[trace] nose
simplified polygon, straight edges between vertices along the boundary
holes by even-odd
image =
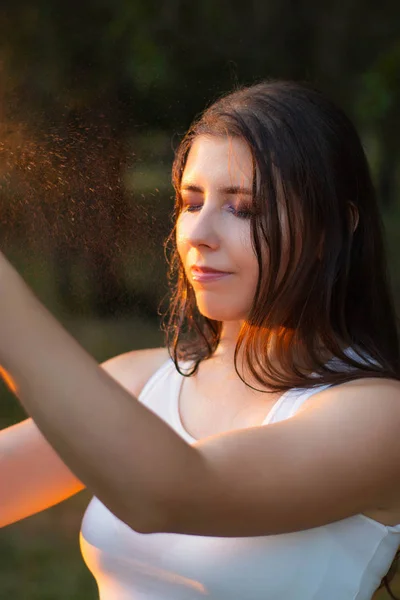
[[[219,238],[217,224],[217,218],[216,211],[209,207],[203,206],[198,212],[192,213],[187,220],[181,233],[185,238],[187,243],[194,247],[206,246],[213,249],[219,248]]]

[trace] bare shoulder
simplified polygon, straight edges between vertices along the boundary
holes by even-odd
[[[384,471],[383,464],[391,470],[392,475],[388,474],[388,481],[392,487],[393,473],[399,473],[398,456],[400,452],[400,438],[398,434],[400,423],[400,382],[396,380],[379,378],[374,377],[355,380],[334,386],[314,395],[309,399],[295,416],[306,425],[309,421],[310,427],[317,427],[327,435],[335,426],[353,447],[352,451],[355,455],[358,447],[365,454],[371,452],[380,462],[380,470]],[[400,483],[397,490],[397,501],[400,502]]]
[[[328,388],[325,390],[312,396],[304,405],[299,412],[306,412],[314,409],[318,407],[329,407],[336,409],[340,412],[344,409],[351,411],[353,409],[357,411],[361,409],[364,411],[380,413],[384,416],[389,415],[394,413],[400,415],[400,381],[391,379],[372,377],[354,380]]]
[[[120,383],[124,388],[137,397],[141,392],[145,384],[156,371],[168,360],[169,356],[167,348],[160,347],[147,349],[135,350],[127,352],[112,358],[102,363],[102,368],[106,370],[108,374]]]

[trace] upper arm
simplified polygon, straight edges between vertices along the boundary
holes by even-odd
[[[20,520],[54,505],[81,491],[85,487],[64,463],[39,430],[33,420],[30,418],[0,431],[0,527]],[[110,375],[135,396],[139,395],[145,383],[159,366],[168,358],[167,349],[159,348],[128,352],[105,362],[101,365]]]
[[[201,535],[232,536],[253,536],[283,533],[316,527],[378,507],[383,500],[400,492],[400,438],[398,434],[400,423],[400,387],[398,382],[369,380],[365,382],[352,382],[316,394],[308,402],[306,407],[292,418],[269,425],[238,430],[210,437],[193,444],[198,453],[198,469],[193,473],[184,473],[180,487],[170,491],[170,496],[166,500],[169,511],[168,531]]]

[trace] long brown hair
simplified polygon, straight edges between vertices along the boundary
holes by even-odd
[[[235,355],[236,372],[239,348],[244,344],[244,354],[249,371],[261,385],[275,391],[326,384],[336,384],[362,377],[384,377],[400,379],[400,356],[396,317],[388,283],[381,220],[366,158],[355,128],[343,112],[317,90],[302,84],[284,81],[270,81],[238,89],[216,101],[194,122],[177,150],[173,166],[173,181],[176,193],[174,216],[175,223],[181,209],[180,185],[188,154],[195,138],[201,135],[241,137],[248,145],[253,156],[253,201],[255,209],[251,221],[253,246],[259,265],[259,279],[252,307],[239,335]],[[171,290],[169,306],[163,321],[167,345],[179,373],[189,376],[195,373],[201,361],[212,356],[220,340],[222,323],[203,316],[197,309],[194,291],[187,278],[176,248],[174,227],[166,243],[170,267],[169,274]],[[266,350],[273,341],[280,368],[273,365]],[[280,213],[283,205],[289,230],[283,239]],[[192,370],[181,372],[179,364],[182,359],[194,362]],[[279,275],[283,249],[287,252],[288,260],[283,275]],[[321,344],[333,359],[327,363],[320,355]],[[306,369],[300,368],[295,358],[300,349]],[[268,268],[265,264],[265,247],[268,255]],[[296,241],[301,238],[300,252]],[[349,347],[357,352],[346,352]]]
[[[195,138],[201,135],[241,137],[248,145],[253,157],[253,191],[254,215],[251,220],[253,246],[259,265],[259,279],[251,310],[238,338],[235,354],[235,368],[239,377],[244,380],[237,368],[238,351],[242,344],[248,369],[258,382],[273,391],[340,383],[363,377],[383,377],[400,379],[400,355],[396,316],[388,282],[381,219],[367,161],[357,132],[346,115],[320,92],[306,85],[284,81],[269,81],[238,89],[216,101],[194,122],[177,150],[173,166],[173,182],[176,193],[174,216],[175,224],[181,210],[180,185],[188,154]],[[211,357],[220,342],[222,323],[203,316],[197,308],[195,294],[187,278],[176,247],[174,226],[165,245],[169,262],[170,300],[163,322],[167,347],[178,371],[185,376],[194,375],[201,361]],[[278,371],[271,362],[267,350],[272,340],[281,365]],[[394,574],[398,553],[382,583],[393,598],[388,583]],[[287,239],[283,239],[280,211],[283,205],[288,226]],[[300,368],[295,359],[295,350],[299,348],[309,369]],[[321,344],[334,359],[327,362],[322,359],[320,352]],[[288,252],[284,273],[280,275],[282,251]],[[192,369],[181,371],[180,360],[193,362]],[[267,248],[268,268],[265,264],[263,248]],[[296,240],[301,237],[300,254]]]
[[[399,600],[398,596],[394,595],[390,587],[390,584],[397,572],[398,568],[398,563],[400,555],[400,548],[396,553],[391,565],[387,573],[383,578],[377,590],[378,590],[384,587],[388,594],[391,599],[395,600]]]

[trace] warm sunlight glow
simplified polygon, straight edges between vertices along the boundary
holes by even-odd
[[[0,375],[3,379],[9,389],[15,394],[16,394],[17,390],[16,385],[14,381],[9,374],[4,368],[0,366]]]

